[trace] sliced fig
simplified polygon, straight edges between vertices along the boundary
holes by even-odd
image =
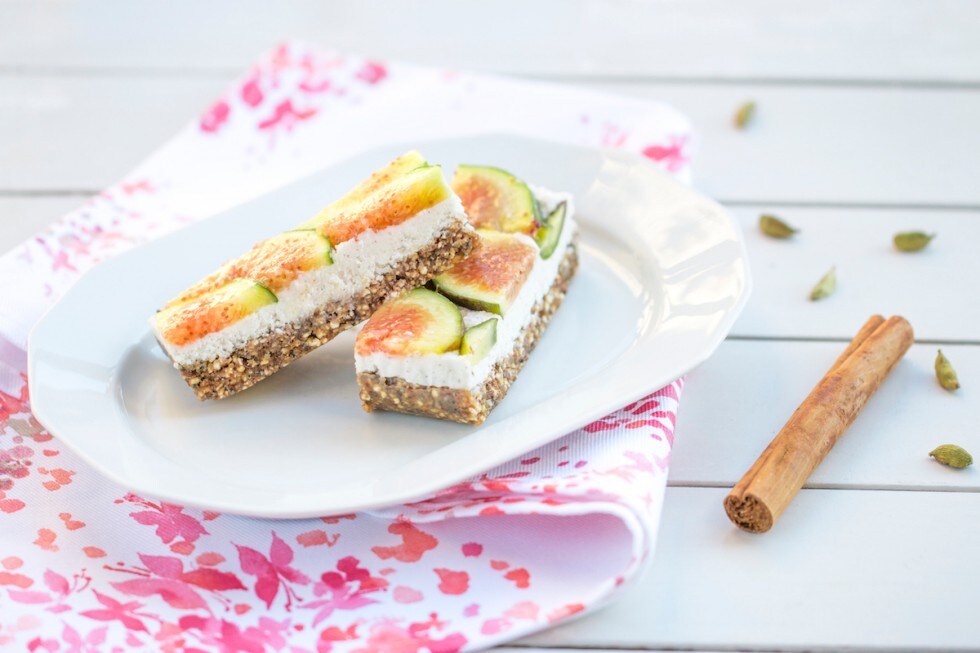
[[[403,222],[421,211],[432,207],[449,198],[452,192],[445,180],[440,166],[425,165],[410,170],[396,177],[384,176],[384,183],[365,194],[356,193],[331,204],[300,227],[315,229],[330,240],[335,246],[352,239],[369,230],[380,231]]]
[[[391,356],[406,356],[426,354],[439,354],[458,349],[464,330],[462,315],[459,310],[452,302],[435,292],[422,288],[418,288],[397,299],[384,304],[371,316],[357,336],[355,350],[358,355],[381,353]]]
[[[486,166],[460,165],[455,171],[451,184],[453,190],[460,198],[471,222],[476,228],[532,235],[539,226],[541,218],[539,205],[528,186],[508,172],[498,168]]]
[[[222,287],[237,279],[247,279],[255,281],[277,293],[286,287],[304,272],[332,264],[332,248],[329,240],[313,230],[306,229],[285,232],[257,244],[245,254],[224,264],[218,271],[198,283],[168,303],[168,307],[180,304]]]
[[[542,259],[548,259],[554,252],[557,247],[565,221],[567,203],[563,201],[557,205],[553,211],[546,217],[544,223],[534,236],[540,250],[540,255]]]
[[[496,342],[497,336],[497,324],[499,320],[496,318],[490,318],[466,330],[463,335],[460,347],[460,355],[470,355],[474,362],[482,359],[493,347]]]
[[[479,231],[480,241],[469,255],[448,271],[434,278],[433,282],[437,290],[461,306],[493,313],[503,316],[513,303],[530,274],[537,256],[537,248],[525,238],[517,235],[485,230]]]
[[[169,307],[157,313],[155,319],[158,330],[165,341],[176,346],[185,346],[207,335],[221,331],[263,307],[278,301],[274,292],[264,285],[253,280],[243,279],[235,279],[225,285],[212,290],[183,303]]]

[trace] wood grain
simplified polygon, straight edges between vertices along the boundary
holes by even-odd
[[[757,205],[732,209],[743,228],[755,281],[750,302],[732,330],[739,337],[782,337],[851,339],[855,326],[872,313],[905,315],[915,327],[918,340],[980,343],[980,302],[969,301],[963,291],[980,276],[980,260],[975,254],[975,243],[980,242],[980,212],[903,209],[804,208]],[[890,240],[896,231],[919,229],[939,234],[926,250],[913,254],[897,252]],[[774,212],[801,231],[788,241],[777,241],[760,234],[756,223],[761,212]],[[837,267],[838,289],[829,299],[811,303],[806,296],[819,278],[833,265]]]
[[[72,70],[190,73],[215,70],[237,70],[259,51],[286,37],[303,37],[322,46],[458,68],[544,76],[620,76],[674,78],[871,81],[972,82],[980,81],[980,16],[971,0],[938,0],[900,3],[870,0],[857,4],[843,0],[787,5],[771,0],[744,0],[735,8],[721,0],[619,0],[537,1],[501,0],[491,3],[460,3],[453,0],[408,0],[394,4],[380,0],[334,3],[305,0],[278,2],[266,0],[175,0],[164,5],[93,0],[80,4],[65,1],[7,0],[0,6],[4,37],[0,42],[0,65],[17,69],[43,67]]]
[[[980,91],[973,91],[711,85],[634,84],[590,83],[597,90],[662,100],[673,104],[690,116],[701,135],[695,156],[694,180],[698,189],[720,200],[769,202],[882,203],[891,206],[914,205],[971,206],[980,211],[980,156],[980,130],[975,128],[975,116],[980,115]],[[193,119],[248,66],[245,60],[236,70],[215,78],[141,76],[137,77],[0,74],[0,141],[18,164],[0,167],[0,189],[98,189],[116,180]],[[748,97],[758,101],[757,115],[749,129],[741,131],[731,128],[732,112]],[[827,125],[816,139],[814,125]]]
[[[758,341],[728,340],[705,364],[688,374],[670,469],[670,484],[731,487],[750,466],[791,415],[793,410],[845,344],[840,342]],[[980,492],[980,473],[958,473],[928,459],[928,454],[935,446],[952,440],[975,454],[980,450],[980,432],[972,426],[980,420],[979,389],[965,385],[956,395],[945,391],[934,381],[933,364],[936,353],[935,345],[915,344],[843,438],[810,477],[807,487],[834,488]],[[943,351],[956,364],[961,378],[980,378],[980,346],[943,346]]]
[[[907,651],[976,650],[975,606],[980,604],[980,557],[967,554],[975,547],[977,532],[973,524],[980,523],[980,502],[975,494],[896,491],[803,490],[777,528],[762,538],[734,529],[719,507],[726,488],[668,488],[653,566],[614,603],[593,614],[520,641],[521,645],[656,649],[791,650]]]

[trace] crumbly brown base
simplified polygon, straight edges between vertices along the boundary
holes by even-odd
[[[566,294],[569,283],[578,266],[577,250],[574,240],[566,250],[555,281],[548,293],[537,302],[532,310],[532,317],[509,355],[496,363],[484,384],[475,390],[417,385],[396,377],[383,377],[373,372],[362,372],[357,375],[363,408],[367,411],[382,410],[414,414],[475,425],[481,424],[513,383]]]
[[[359,294],[348,299],[320,306],[310,317],[283,330],[253,340],[226,357],[204,361],[188,366],[176,366],[187,382],[201,400],[224,398],[247,388],[329,341],[342,332],[366,319],[385,301],[424,284],[433,277],[449,268],[470,252],[477,240],[476,233],[460,221],[442,232],[435,240],[369,286]]]

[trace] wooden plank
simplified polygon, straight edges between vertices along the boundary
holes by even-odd
[[[976,607],[980,602],[980,557],[974,555],[980,521],[980,496],[961,493],[804,490],[773,530],[765,535],[749,535],[730,525],[722,509],[723,489],[670,488],[667,493],[658,546],[650,572],[624,591],[619,601],[597,613],[521,641],[532,646],[618,647],[739,650],[820,649],[931,651],[942,650],[977,650]]]
[[[980,341],[980,301],[974,300],[971,289],[980,279],[980,259],[976,256],[980,235],[980,211],[814,209],[760,205],[733,209],[745,233],[754,280],[753,295],[732,333],[742,336],[787,336],[850,339],[867,317],[874,313],[903,315],[913,324],[917,340]],[[939,234],[926,250],[916,253],[899,253],[891,243],[894,233],[905,230],[918,230]],[[760,233],[757,220],[762,212],[774,212],[801,231],[790,240],[774,240]],[[815,303],[808,299],[809,291],[832,266],[837,267],[838,289],[833,296]]]
[[[963,387],[955,393],[946,392],[936,382],[933,369],[936,346],[914,345],[869,403],[846,434],[811,477],[810,486],[822,487],[919,489],[980,491],[980,476],[974,468],[962,472],[942,466],[927,456],[939,444],[956,443],[980,457],[980,404],[977,386],[980,381],[980,346],[943,346],[943,351],[956,365]],[[677,423],[677,436],[670,466],[670,483],[677,485],[735,485],[844,348],[844,343],[728,341],[705,363],[689,375]],[[801,509],[794,504],[789,511]]]
[[[745,0],[734,10],[722,0],[700,0],[685,2],[628,0],[623,2],[546,0],[534,3],[506,0],[484,4],[437,1],[330,3],[306,0],[285,4],[260,0],[175,1],[162,5],[97,0],[83,4],[10,0],[0,5],[0,23],[6,27],[0,45],[0,65],[19,67],[192,70],[242,67],[259,50],[289,36],[301,36],[325,46],[454,67],[522,74],[791,79],[980,81],[980,15],[969,0],[898,3],[876,0],[855,4],[843,0],[787,6],[772,0]]]
[[[848,89],[813,89],[708,85],[618,84],[591,85],[598,89],[668,100],[690,115],[701,132],[702,148],[696,159],[695,178],[699,188],[718,198],[743,202],[843,202],[901,204],[980,205],[980,157],[980,130],[975,129],[975,117],[980,114],[980,91]],[[154,77],[141,78],[20,76],[0,74],[0,141],[18,164],[0,168],[0,189],[101,188],[118,178],[194,117],[226,86],[218,79]],[[731,114],[745,98],[755,98],[759,104],[758,120],[744,133],[731,128]]]
[[[980,206],[980,187],[973,182],[980,174],[980,131],[973,126],[980,111],[980,92],[887,88],[846,88],[639,84],[608,84],[606,89],[670,102],[690,117],[701,136],[694,169],[695,185],[708,194],[723,200],[751,201],[966,205]],[[738,106],[750,98],[758,103],[754,121],[743,132],[732,128],[732,117]]]
[[[44,229],[53,221],[81,204],[85,198],[68,196],[70,197],[0,197],[0,256],[18,244]]]

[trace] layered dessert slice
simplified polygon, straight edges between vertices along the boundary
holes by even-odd
[[[479,240],[458,199],[445,179],[440,167],[429,164],[415,151],[402,155],[297,228],[263,240],[166,304],[150,321],[160,345],[200,399],[221,399],[251,386],[367,318],[386,301],[423,284],[461,260]]]
[[[578,264],[573,196],[530,186],[506,172],[495,168],[462,166],[455,172],[451,186],[461,199],[471,222],[478,227],[479,242],[468,256],[448,270],[434,277],[428,288],[420,288],[381,307],[365,324],[357,336],[355,348],[356,372],[364,409],[404,412],[477,425],[483,422],[516,378],[565,295]]]

